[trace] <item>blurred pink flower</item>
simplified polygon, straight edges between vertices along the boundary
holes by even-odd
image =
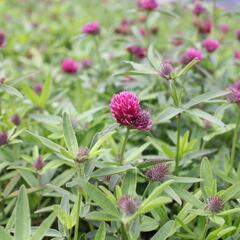
[[[64,59],[64,60],[62,64],[62,70],[66,73],[68,73],[73,74],[77,72],[79,68],[79,64],[73,59],[69,58],[68,58]]]
[[[34,168],[38,171],[42,169],[44,165],[44,164],[43,160],[41,156],[40,156],[35,160],[34,164]]]
[[[145,49],[142,47],[136,45],[132,45],[127,48],[128,52],[132,54],[138,58],[144,58],[146,56]]]
[[[193,8],[193,13],[197,16],[198,16],[204,12],[205,10],[205,9],[201,1],[199,1],[199,0],[195,2]]]
[[[236,37],[240,42],[240,30],[239,28],[236,32]]]
[[[160,72],[160,76],[163,78],[169,79],[170,78],[170,74],[172,73],[174,69],[171,63],[169,62],[164,62],[161,67]]]
[[[89,22],[87,23],[83,26],[82,31],[83,33],[88,34],[95,35],[100,33],[100,24],[97,22]]]
[[[4,32],[0,32],[0,48],[4,47],[6,37]]]
[[[15,126],[19,126],[21,122],[21,119],[19,115],[18,114],[14,114],[11,118],[11,121]]]
[[[138,6],[139,8],[144,10],[151,11],[157,8],[158,6],[158,2],[157,4],[156,0],[138,0]]]
[[[222,33],[227,33],[229,30],[229,25],[225,23],[221,24],[220,23],[218,27],[219,29]]]
[[[229,88],[231,92],[228,97],[230,101],[235,103],[240,104],[240,80],[237,81],[230,86]]]
[[[130,33],[130,29],[132,22],[129,20],[122,20],[119,25],[115,28],[114,32],[118,34],[125,35],[129,34]]]
[[[199,60],[200,62],[202,59],[202,52],[200,50],[193,48],[189,48],[184,54],[181,59],[181,63],[183,64],[187,64],[193,60],[195,58]]]
[[[213,39],[208,38],[210,39],[205,39],[203,42],[203,46],[207,51],[207,52],[211,53],[218,49],[219,47],[219,42],[217,40]]]
[[[8,142],[8,133],[6,132],[2,132],[4,131],[0,132],[0,147],[2,145],[6,145]]]
[[[240,50],[236,50],[234,53],[234,59],[236,60],[240,60]]]
[[[33,86],[33,90],[39,95],[42,93],[43,87],[42,83],[38,83]]]
[[[195,24],[199,32],[200,33],[207,34],[211,32],[212,28],[212,21],[209,19],[205,21],[199,21],[195,22]]]

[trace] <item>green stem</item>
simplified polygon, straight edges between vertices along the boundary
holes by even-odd
[[[232,143],[231,155],[230,162],[229,173],[232,169],[234,164],[235,156],[236,149],[236,145],[238,138],[238,134],[240,123],[240,114],[239,112],[238,118],[236,124],[236,126],[234,132]]]
[[[78,197],[77,202],[78,200],[77,205],[77,211],[76,220],[74,235],[74,240],[78,240],[79,226],[80,213],[81,205],[82,198],[80,190],[80,188],[78,188]]]
[[[126,225],[122,223],[121,226],[121,240],[131,240],[129,233],[129,232]]]
[[[121,148],[120,157],[120,161],[123,165],[124,159],[124,154],[126,146],[126,145],[128,138],[130,129],[128,127],[127,129],[123,143]]]
[[[95,46],[97,54],[97,57],[100,64],[100,72],[99,70],[100,75],[105,75],[105,68],[104,64],[99,48],[99,42],[97,37],[94,37]]]
[[[178,176],[179,170],[180,150],[180,142],[181,126],[181,115],[179,115],[181,114],[177,115],[176,119],[177,123],[177,144],[176,148],[177,146],[176,152],[175,167],[175,172],[176,176]]]

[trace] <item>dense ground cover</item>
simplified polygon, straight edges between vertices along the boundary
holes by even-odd
[[[239,152],[240,100],[240,47],[239,10],[234,0],[219,6],[217,1],[159,1],[149,0],[129,1],[99,0],[17,1],[0,1],[1,24],[0,35],[0,192],[0,240],[82,239],[109,240],[150,239],[154,240],[175,239],[214,240],[219,239],[240,240],[240,156]],[[231,12],[220,7],[226,6]]]

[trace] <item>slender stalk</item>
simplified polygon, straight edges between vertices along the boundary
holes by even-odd
[[[124,161],[124,154],[126,146],[126,145],[128,138],[130,129],[128,127],[127,129],[123,143],[121,148],[120,155],[120,162],[123,163]]]
[[[79,231],[79,227],[80,215],[81,205],[82,197],[80,188],[78,186],[78,192],[77,203],[77,207],[76,222],[74,230],[74,240],[78,240]],[[83,174],[83,166],[79,164],[81,163],[75,162],[75,164],[77,172],[78,179],[80,179]]]
[[[232,141],[232,145],[231,154],[230,162],[229,173],[232,170],[234,163],[235,158],[236,146],[238,138],[238,133],[240,125],[240,114],[239,112],[238,118],[236,124],[236,126],[234,130],[234,133]]]
[[[179,160],[180,156],[179,157],[180,153],[180,142],[181,126],[181,115],[179,115],[181,114],[177,115],[176,119],[177,125],[177,144],[176,148],[177,146],[176,152],[175,167],[175,172],[176,176],[178,176],[179,170],[179,162],[180,158]]]
[[[82,198],[80,190],[80,188],[78,188],[78,198],[77,202],[78,201],[77,205],[77,209],[76,222],[74,232],[74,240],[78,240],[79,224],[80,214],[81,204]]]
[[[99,70],[100,75],[103,75],[104,77],[105,73],[105,65],[103,61],[103,59],[100,52],[99,46],[99,42],[97,37],[94,37],[94,41],[97,54],[97,57],[100,64],[100,72]]]
[[[129,233],[129,230],[126,228],[128,228],[123,222],[121,225],[121,240],[131,240]]]

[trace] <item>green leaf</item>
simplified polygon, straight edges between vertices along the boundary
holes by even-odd
[[[44,220],[34,234],[31,239],[32,240],[42,240],[46,233],[53,223],[56,217],[55,213],[52,213],[49,217]]]
[[[237,194],[240,192],[240,182],[237,182],[231,186],[227,189],[218,195],[222,198],[222,199],[224,203],[228,201],[232,198]]]
[[[134,169],[136,169],[130,165],[126,165],[128,166],[114,166],[106,168],[102,168],[97,170],[92,173],[91,177],[96,178],[106,176],[108,176],[124,172]]]
[[[158,228],[159,224],[160,223],[156,220],[150,217],[144,215],[144,217],[143,215],[140,222],[141,224],[140,226],[141,232],[149,232],[154,230]]]
[[[154,68],[156,72],[159,72],[161,59],[159,58],[161,57],[156,57],[156,52],[154,48],[153,44],[151,44],[148,49],[148,53],[147,55],[149,62],[153,68]]]
[[[50,95],[51,91],[52,79],[52,77],[49,73],[49,77],[48,75],[47,79],[44,84],[43,90],[40,97],[40,104],[43,106],[45,106],[48,99]]]
[[[27,83],[23,82],[21,84],[21,88],[26,97],[31,100],[33,104],[37,105],[39,107],[43,107],[42,102],[41,104],[40,97],[34,92],[35,91],[31,89]]]
[[[90,220],[99,221],[119,221],[119,217],[114,216],[106,212],[102,211],[93,211],[89,213],[86,217],[86,219]]]
[[[15,239],[18,240],[30,240],[31,228],[30,230],[31,225],[30,212],[28,199],[26,190],[24,185],[22,185],[20,189],[20,190],[16,205],[16,210],[15,229]]]
[[[22,99],[23,98],[24,98],[22,94],[15,88],[9,85],[4,84],[0,84],[0,90],[3,89],[4,91],[5,92],[6,92],[11,95],[16,96]]]
[[[174,182],[173,180],[169,180],[163,183],[159,186],[154,189],[148,197],[142,204],[143,206],[153,200],[157,197],[167,188]]]
[[[217,214],[217,216],[223,216],[230,215],[240,212],[240,208],[233,208],[235,209],[231,209],[223,211]]]
[[[95,186],[87,182],[82,182],[82,187],[86,193],[87,193],[91,200],[92,200],[97,204],[104,210],[110,214],[116,217],[119,217],[119,212],[118,210],[112,202],[112,201],[107,198],[106,195]]]
[[[184,111],[184,109],[171,107],[169,107],[163,111],[159,114],[157,118],[160,119],[155,123],[161,123],[166,122],[166,121],[171,119]]]
[[[13,237],[9,235],[7,231],[5,231],[3,227],[0,227],[0,239],[3,240],[14,240],[14,238]]]
[[[175,181],[173,182],[180,183],[195,183],[203,181],[204,180],[200,178],[184,177],[180,177],[171,175],[167,175],[166,177],[167,179],[171,179]]]
[[[151,143],[146,143],[142,145],[142,146],[135,149],[136,148],[132,149],[133,150],[129,153],[128,151],[128,154],[127,154],[125,163],[131,163],[137,159],[138,159],[138,158],[142,153],[150,144]]]
[[[192,109],[187,111],[188,113],[198,117],[202,119],[206,120],[214,124],[218,125],[222,127],[226,126],[225,125],[223,122],[214,116],[206,112],[199,109]]]
[[[196,207],[196,208],[203,209],[205,206],[200,200],[186,190],[184,189],[176,188],[174,189],[175,191],[181,198],[182,199],[187,202]]]
[[[106,229],[104,221],[103,223],[100,224],[102,225],[100,225],[98,230],[95,236],[94,240],[105,240],[106,233]]]
[[[165,240],[172,235],[173,228],[175,224],[175,221],[171,220],[170,220],[164,224],[158,231],[151,239],[152,240]]]
[[[190,100],[187,104],[186,104],[182,106],[186,109],[188,109],[200,103],[203,103],[212,99],[225,96],[229,94],[231,92],[228,90],[221,90],[217,91],[205,93],[201,95],[195,97]]]
[[[156,198],[149,200],[151,201],[144,202],[141,205],[138,210],[138,214],[144,214],[152,210],[153,209],[158,207],[164,204],[170,203],[172,201],[171,198],[167,197],[156,197]]]
[[[200,61],[196,58],[195,58],[190,62],[185,66],[185,67],[181,69],[177,75],[177,77],[179,77],[187,73],[195,64],[199,62]]]
[[[78,150],[78,144],[75,133],[73,129],[71,121],[67,113],[65,112],[63,116],[63,132],[66,145],[68,149],[73,155],[75,157],[77,156]]]
[[[122,191],[123,195],[134,196],[136,194],[137,178],[137,170],[131,170],[133,171],[128,171],[125,175],[123,179],[122,186]]]
[[[64,149],[63,147],[57,144],[46,138],[35,134],[27,130],[25,131],[32,136],[34,138],[39,141],[46,147],[49,149],[53,150],[55,152],[60,153],[62,149]]]
[[[208,196],[205,196],[206,199],[209,195],[210,196],[214,195],[214,180],[213,176],[212,169],[211,165],[208,159],[206,158],[204,158],[201,163],[200,170],[200,178],[203,179],[203,183],[201,183],[201,184]]]

